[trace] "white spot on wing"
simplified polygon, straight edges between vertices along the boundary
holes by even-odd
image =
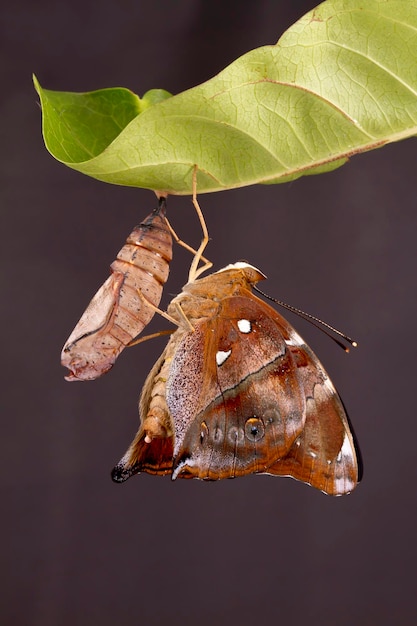
[[[350,441],[348,436],[346,432],[341,450],[341,452],[343,457],[347,457],[352,458],[353,454],[352,453],[352,449]]]
[[[188,458],[185,460],[180,462],[176,468],[172,473],[172,477],[171,475],[172,480],[175,480],[185,466],[192,467],[195,465],[195,461],[192,459]]]
[[[346,464],[347,466],[353,462],[353,452],[351,444],[347,432],[344,438],[343,444],[338,455],[336,460],[338,463],[342,462]],[[344,493],[348,493],[353,489],[355,485],[353,481],[349,477],[347,472],[344,472],[343,476],[335,478],[334,482],[335,490],[341,494]]]
[[[336,459],[337,463],[343,461],[341,460],[352,459],[353,454],[352,453],[352,448],[347,434],[345,433],[343,444],[340,450]]]
[[[219,367],[225,362],[230,355],[231,354],[231,350],[227,350],[229,351],[218,351],[216,354],[216,362]]]
[[[293,330],[289,339],[285,340],[285,344],[292,346],[297,346],[304,345],[305,341],[304,343],[303,339]]]
[[[259,270],[252,265],[246,262],[242,261],[239,261],[233,264],[230,264],[219,270],[215,273],[219,273],[233,269],[246,269],[248,268],[253,269],[260,273],[261,273],[260,270]]]
[[[336,394],[336,392],[335,388],[332,383],[330,379],[326,377],[323,382],[325,386],[329,389],[332,394]],[[342,445],[345,445],[345,441],[344,444]]]
[[[252,329],[250,320],[245,319],[242,319],[238,320],[237,325],[241,333],[247,334],[250,333]]]
[[[355,486],[354,482],[347,476],[344,476],[340,478],[336,478],[334,482],[336,492],[339,492],[334,495],[341,495],[346,494],[353,490]]]

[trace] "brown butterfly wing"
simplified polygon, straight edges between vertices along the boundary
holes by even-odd
[[[306,415],[305,396],[296,361],[285,341],[291,327],[270,307],[248,292],[247,296],[235,296],[222,300],[219,314],[196,325],[194,332],[188,333],[176,350],[167,386],[167,404],[174,423],[175,435],[173,477],[196,477],[204,479],[216,479],[239,476],[256,472],[264,472],[279,459],[286,455],[303,429]]]
[[[172,437],[162,438],[155,438],[150,443],[146,443],[144,439],[144,432],[142,436],[136,441],[132,445],[126,454],[114,468],[111,473],[112,481],[121,483],[125,481],[133,475],[142,472],[158,475],[172,474],[173,441]],[[132,457],[134,460],[133,464],[131,461]]]
[[[289,476],[309,484],[330,495],[340,495],[348,493],[354,489],[361,477],[361,463],[360,454],[342,402],[321,364],[308,346],[301,344],[292,348],[302,378],[305,392],[307,412],[304,430],[294,443],[287,455],[268,468],[267,474]]]

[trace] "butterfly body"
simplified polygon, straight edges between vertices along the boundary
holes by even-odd
[[[351,492],[359,480],[358,461],[353,438],[342,403],[329,378],[317,358],[292,327],[277,311],[253,294],[252,285],[266,277],[247,263],[239,263],[188,284],[169,306],[168,312],[178,323],[178,328],[171,337],[162,355],[147,378],[140,401],[141,426],[129,450],[113,471],[113,479],[119,482],[140,471],[183,478],[214,480],[256,473],[291,476],[334,495]]]
[[[170,262],[172,258],[172,237],[165,218],[165,199],[161,198],[158,206],[140,225],[135,227],[111,266],[111,274],[92,299],[64,346],[61,356],[61,363],[71,371],[66,380],[92,380],[102,375],[110,369],[123,349],[136,337],[151,320],[161,299],[163,286],[168,278]]]

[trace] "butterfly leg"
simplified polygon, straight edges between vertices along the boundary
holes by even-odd
[[[137,345],[148,340],[150,340],[158,337],[161,336],[172,334],[175,332],[175,329],[168,329],[170,330],[165,330],[159,331],[143,337],[138,338],[134,338],[132,341],[127,344],[127,347],[132,347]]]
[[[193,204],[199,218],[201,227],[203,232],[203,237],[200,245],[193,259],[189,272],[189,282],[193,282],[199,275],[211,267],[212,263],[206,260],[202,255],[209,241],[208,231],[203,214],[197,200],[197,166],[195,164],[193,174]],[[197,268],[201,260],[206,263],[201,267]]]
[[[147,306],[166,319],[172,323],[177,327],[181,325],[181,321],[179,322],[169,314],[150,303],[140,291],[138,291],[139,296],[145,302]],[[136,338],[127,344],[127,347],[131,347],[135,346],[144,341],[155,338],[160,336],[174,333],[175,329],[170,329],[151,334],[137,339]],[[185,326],[189,331],[194,332],[194,328],[181,307],[179,303],[175,303],[175,307],[178,313],[178,317],[185,322]]]
[[[203,256],[202,253],[209,242],[208,232],[203,215],[196,198],[197,194],[197,166],[195,165],[193,169],[193,203],[197,213],[203,232],[203,240],[198,251],[193,248],[182,240],[179,237],[166,216],[165,215],[165,220],[170,232],[176,243],[193,254],[195,258],[198,257],[193,275],[195,278],[213,266],[213,263]],[[167,192],[155,191],[158,199],[165,198],[166,200],[168,196]],[[200,261],[205,264],[197,270],[197,266]]]
[[[194,328],[190,321],[187,317],[179,303],[175,302],[175,307],[180,318],[184,321],[187,328],[190,332],[194,332]],[[178,322],[176,322],[179,326]]]
[[[156,306],[151,303],[143,294],[138,288],[136,291],[139,296],[146,306],[166,319],[178,327],[179,325],[178,321],[177,321],[171,316],[166,312],[160,309]]]
[[[197,251],[189,245],[179,238],[179,237],[167,218],[165,218],[169,229],[176,243],[193,254],[197,256]],[[204,264],[199,270],[199,274],[207,270],[212,267],[213,263],[201,255],[200,259]]]

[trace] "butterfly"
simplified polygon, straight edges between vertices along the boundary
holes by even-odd
[[[172,259],[172,234],[166,219],[166,197],[160,197],[157,208],[138,226],[134,228],[111,266],[111,274],[92,299],[64,346],[61,355],[61,364],[71,370],[65,380],[90,380],[98,378],[110,369],[120,354],[144,328],[150,322],[161,299],[163,287],[169,275],[169,264]]]
[[[318,358],[283,316],[253,293],[252,287],[266,276],[248,263],[239,262],[207,276],[188,283],[172,301],[167,312],[177,325],[165,349],[146,379],[139,403],[141,422],[138,432],[127,452],[111,472],[114,482],[123,482],[132,475],[142,472],[179,478],[214,480],[257,474],[292,477],[331,495],[341,495],[353,491],[361,477],[360,454],[341,399]]]

